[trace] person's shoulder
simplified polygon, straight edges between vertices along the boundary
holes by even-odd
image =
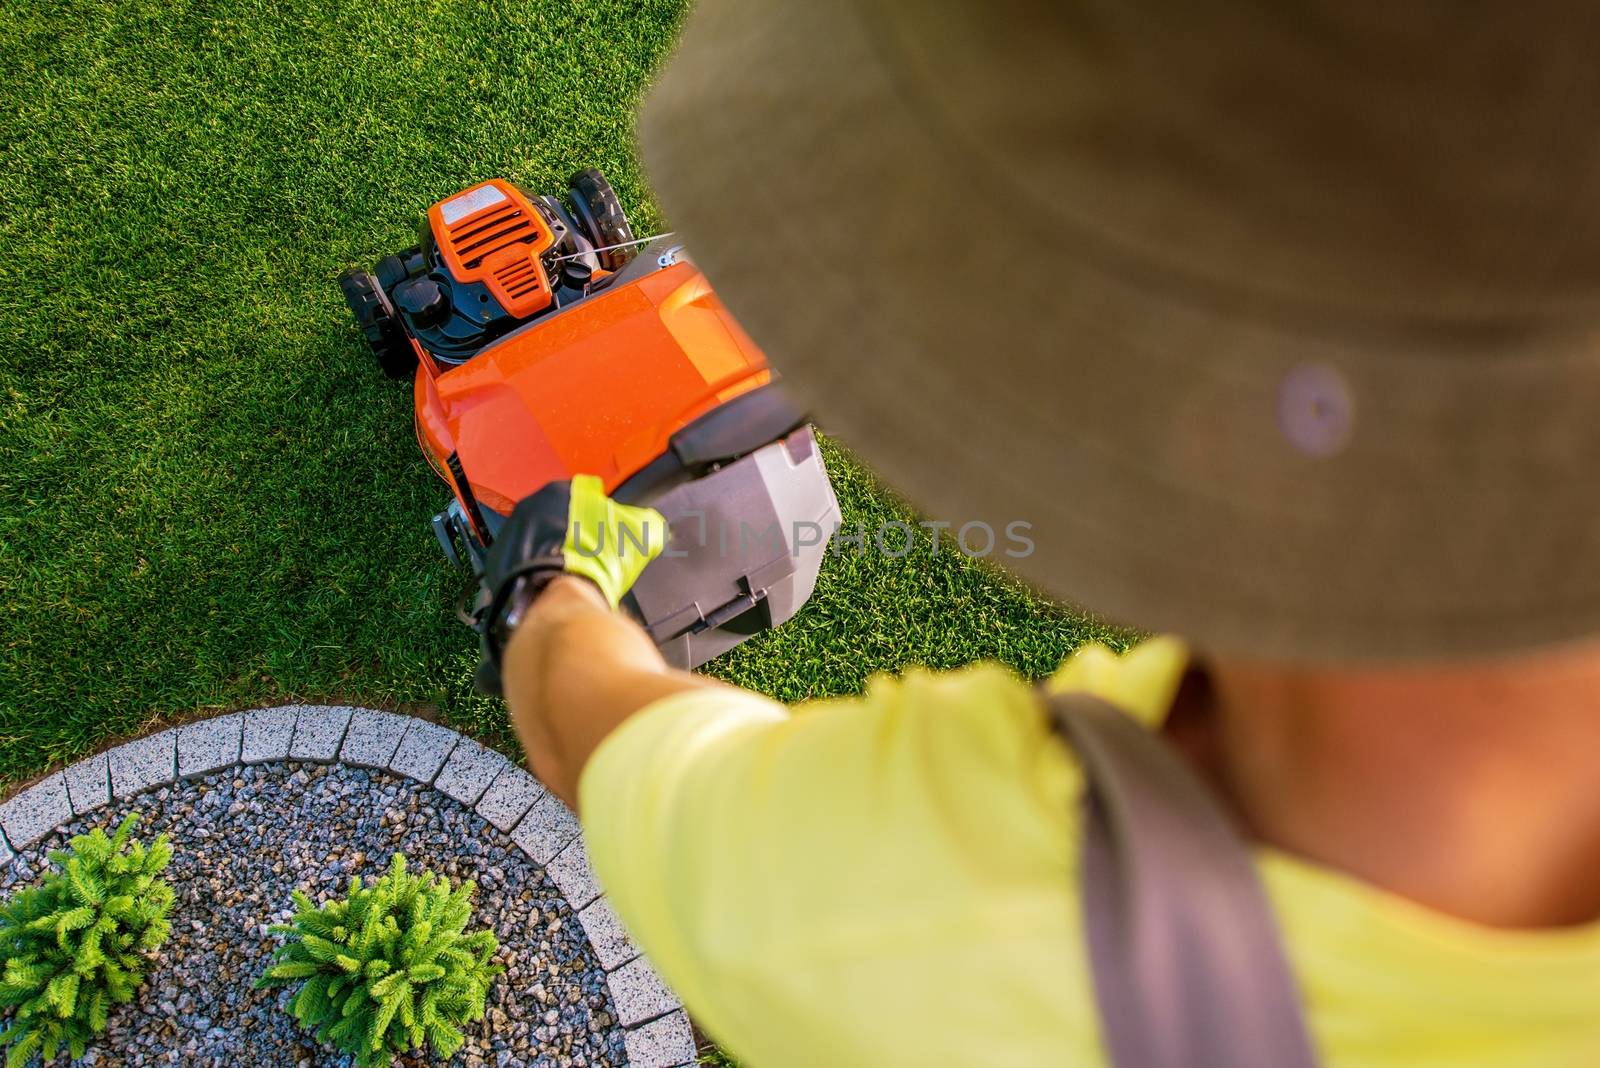
[[[824,758],[836,780],[853,770],[878,781],[891,774],[905,782],[925,777],[929,789],[945,790],[951,782],[1014,784],[1038,776],[1063,783],[1062,768],[1070,766],[1075,780],[1075,762],[1057,739],[1039,687],[997,662],[982,662],[951,670],[912,668],[898,675],[874,675],[859,695],[815,700],[796,705],[787,732],[798,746],[832,751]],[[1143,641],[1122,654],[1095,642],[1078,647],[1043,685],[1046,692],[1087,692],[1108,701],[1151,728],[1160,724],[1174,700],[1190,659],[1186,646],[1176,638],[1160,637]]]
[[[1049,729],[1037,688],[1000,663],[982,662],[954,669],[910,668],[901,673],[873,675],[858,695],[808,701],[793,707],[792,733],[836,748],[835,777],[851,769],[877,778],[893,767],[899,773],[949,774],[953,765],[971,765],[973,758],[998,747],[1011,752],[1034,744]]]
[[[898,675],[881,674],[870,679],[862,695],[855,699],[862,705],[939,714],[954,714],[962,711],[1031,706],[1036,704],[1036,695],[1032,686],[1004,665],[988,660],[948,670],[913,667]]]
[[[1072,653],[1045,684],[1050,693],[1087,693],[1105,700],[1153,729],[1162,723],[1173,703],[1190,661],[1187,645],[1175,637],[1161,636],[1142,641],[1120,654],[1099,643],[1086,643]]]

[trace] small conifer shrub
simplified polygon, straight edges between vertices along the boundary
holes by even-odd
[[[10,1024],[0,1036],[0,1043],[8,1043],[6,1068],[20,1068],[36,1051],[49,1063],[64,1045],[74,1058],[83,1056],[89,1039],[106,1029],[110,1007],[131,1001],[142,982],[149,954],[165,941],[170,931],[167,917],[174,899],[173,889],[160,875],[173,855],[164,834],[147,847],[130,836],[138,814],[129,813],[110,838],[100,829],[72,838],[68,849],[50,853],[55,869],[36,887],[21,889],[0,908],[0,1006],[15,1010]]]
[[[483,1018],[488,987],[503,968],[490,962],[499,945],[488,928],[465,934],[476,884],[469,881],[454,889],[440,874],[407,872],[405,855],[396,853],[387,872],[369,886],[353,876],[347,897],[317,907],[302,890],[292,894],[297,911],[291,922],[271,929],[290,938],[276,953],[277,961],[256,986],[302,983],[291,1008],[300,1024],[354,1057],[361,1068],[390,1064],[395,1054],[422,1047],[425,1040],[439,1057],[450,1057],[465,1041],[460,1026]]]

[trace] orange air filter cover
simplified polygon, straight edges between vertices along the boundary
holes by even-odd
[[[555,236],[542,214],[535,208],[523,192],[504,179],[491,179],[433,205],[427,213],[433,238],[447,267],[459,282],[481,282],[511,315],[526,318],[546,309],[553,300],[550,283],[540,257],[554,246]]]

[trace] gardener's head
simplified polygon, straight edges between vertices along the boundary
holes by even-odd
[[[1584,3],[1219,3],[702,0],[641,125],[650,177],[720,293],[832,429],[932,516],[953,521],[1031,522],[1035,550],[1014,568],[1050,591],[1144,628],[1177,630],[1208,649],[1295,661],[1421,659],[1510,652],[1600,632],[1600,242],[1600,67],[1593,55],[1600,10]]]

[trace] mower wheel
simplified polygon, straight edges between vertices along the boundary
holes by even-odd
[[[362,269],[350,269],[340,274],[338,279],[341,290],[384,374],[392,379],[406,379],[413,376],[417,367],[416,356],[394,316],[392,309],[373,275]]]
[[[634,255],[636,247],[609,248],[635,240],[634,234],[619,200],[606,178],[598,169],[590,168],[574,174],[569,180],[577,220],[597,249],[608,249],[596,253],[601,266],[607,270],[618,270]]]
[[[385,293],[392,292],[396,286],[407,279],[409,275],[401,255],[390,255],[378,260],[374,273],[378,285]]]

